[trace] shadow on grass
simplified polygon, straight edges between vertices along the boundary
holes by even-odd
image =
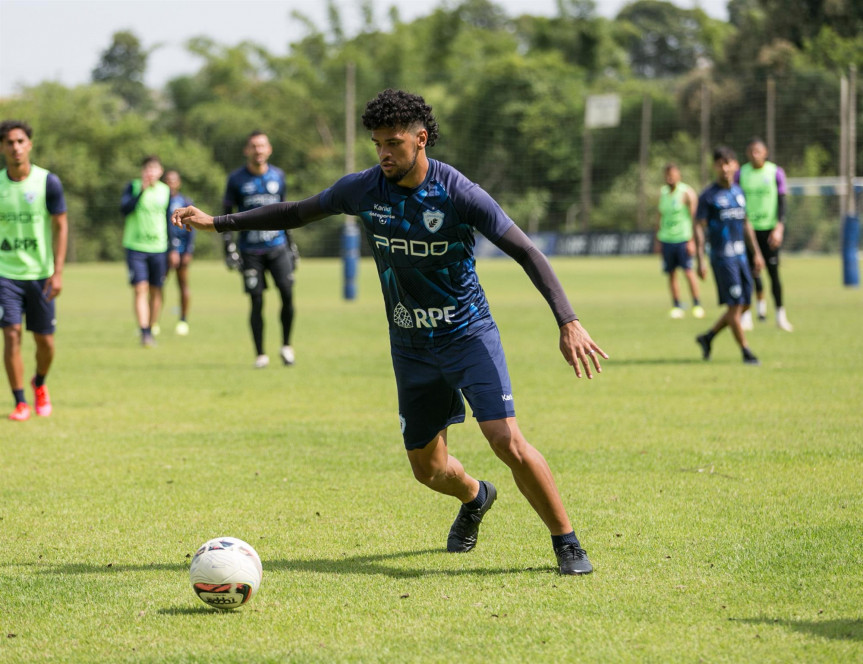
[[[462,554],[448,554],[442,549],[425,549],[390,553],[351,556],[344,554],[328,558],[263,560],[264,571],[274,570],[334,574],[353,574],[384,575],[396,578],[417,578],[436,575],[447,576],[476,576],[533,573],[552,573],[554,568],[521,568],[517,567],[501,568],[480,567],[469,569],[455,569],[445,564],[429,568],[402,568],[386,562],[431,554],[445,554],[446,558],[457,557]],[[115,574],[132,572],[165,571],[187,572],[190,564],[186,563],[161,563],[129,565],[121,564],[88,564],[84,563],[62,564],[39,563],[32,565],[39,568],[38,574]]]
[[[805,634],[837,640],[844,640],[863,641],[863,618],[853,619],[842,619],[818,621],[774,619],[765,617],[748,619],[739,619],[738,622],[756,625],[778,625]]]

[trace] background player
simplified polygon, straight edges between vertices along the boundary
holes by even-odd
[[[158,332],[157,327],[162,305],[162,288],[167,270],[168,232],[165,220],[171,196],[169,186],[159,180],[164,172],[161,161],[157,156],[149,155],[142,162],[140,178],[129,181],[122,195],[121,211],[125,216],[123,243],[126,253],[130,283],[133,288],[133,308],[140,331],[141,344],[144,348],[155,346],[154,334]]]
[[[170,224],[170,217],[176,209],[193,205],[193,201],[181,193],[182,182],[178,170],[167,170],[164,176],[164,182],[169,186],[171,195],[168,210],[169,227],[168,225],[169,238],[168,269],[176,272],[180,298],[180,319],[175,328],[176,334],[184,336],[189,334],[189,326],[187,320],[190,298],[188,274],[194,251],[195,231]]]
[[[291,339],[294,314],[293,289],[296,254],[290,237],[284,229],[269,230],[242,230],[239,234],[239,252],[232,233],[223,233],[228,267],[242,271],[244,287],[251,300],[250,323],[256,353],[255,368],[268,367],[269,359],[264,350],[263,291],[267,288],[266,275],[268,270],[280,293],[282,302],[281,317],[283,343],[280,353],[284,365],[292,365],[295,360]],[[282,170],[267,163],[273,150],[266,134],[260,131],[250,133],[244,148],[245,165],[231,173],[228,179],[223,204],[225,213],[229,214],[235,209],[242,212],[285,200],[285,178]]]
[[[22,335],[22,318],[26,317],[27,330],[32,332],[36,346],[36,372],[30,383],[34,390],[36,414],[48,417],[52,411],[52,405],[45,381],[55,354],[55,299],[63,289],[62,276],[66,255],[68,232],[66,205],[62,185],[57,176],[30,162],[32,128],[25,122],[10,120],[0,123],[0,141],[6,166],[0,173],[0,235],[5,245],[0,253],[0,326],[3,330],[5,368],[16,405],[8,419],[25,422],[32,414],[24,394],[24,367],[21,353]]]
[[[784,237],[787,187],[784,169],[767,160],[768,152],[766,144],[759,138],[752,138],[747,145],[747,160],[735,177],[745,195],[747,216],[751,223],[770,278],[772,294],[774,300],[776,323],[780,329],[791,332],[794,328],[788,321],[783,304],[783,291],[779,273],[779,253]],[[763,282],[760,276],[755,276],[756,306],[759,320],[766,320],[766,303]],[[744,314],[743,323],[745,329],[752,329],[751,311]],[[751,268],[754,260],[751,250],[748,254]]]
[[[475,546],[481,520],[496,499],[496,489],[490,482],[474,480],[448,451],[448,426],[465,420],[463,396],[467,398],[482,431],[496,455],[510,468],[516,484],[550,531],[560,573],[586,574],[593,568],[576,537],[549,467],[541,453],[527,442],[517,424],[509,376],[498,332],[474,268],[474,233],[476,229],[520,263],[550,305],[559,326],[561,351],[578,376],[602,370],[597,356],[607,357],[578,321],[547,259],[487,193],[449,165],[428,158],[426,151],[438,138],[438,124],[422,97],[388,89],[367,104],[362,120],[377,150],[380,165],[362,172],[348,175],[323,192],[303,201],[275,204],[256,210],[213,218],[193,207],[174,212],[174,221],[207,230],[294,228],[339,213],[359,216],[375,259],[386,305],[403,440],[415,478],[433,490],[460,499],[462,506],[448,534],[447,550],[464,553]]]
[[[670,163],[664,167],[665,184],[661,189],[658,209],[659,217],[657,236],[663,259],[663,270],[668,276],[673,305],[670,314],[671,318],[679,319],[684,317],[684,310],[681,305],[679,287],[676,276],[678,268],[682,269],[688,283],[693,302],[692,315],[696,318],[703,318],[705,313],[699,302],[699,288],[692,266],[692,257],[695,252],[693,239],[692,220],[696,213],[697,198],[693,189],[681,181],[680,170],[676,164]]]
[[[741,323],[741,313],[751,305],[752,279],[746,253],[746,245],[753,251],[756,272],[763,267],[763,261],[753,230],[746,217],[744,194],[733,181],[738,165],[735,153],[729,148],[722,146],[714,150],[714,170],[717,180],[703,191],[698,200],[695,232],[698,272],[702,280],[706,275],[704,226],[711,246],[711,265],[717,285],[719,303],[727,306],[726,312],[719,318],[711,329],[695,339],[701,347],[704,360],[710,359],[712,340],[723,328],[729,327],[741,349],[744,363],[757,366],[760,362],[749,349]]]

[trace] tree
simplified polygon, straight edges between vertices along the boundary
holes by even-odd
[[[109,84],[111,90],[121,97],[131,109],[142,110],[150,107],[150,97],[144,81],[148,56],[152,52],[143,49],[138,38],[131,31],[121,31],[114,34],[111,45],[102,53],[99,63],[93,70],[91,77],[93,82]]]

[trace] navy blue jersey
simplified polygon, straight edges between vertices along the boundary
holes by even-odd
[[[169,248],[175,248],[179,243],[187,246],[193,241],[195,229],[187,230],[183,227],[174,226],[171,222],[171,218],[174,211],[181,207],[187,207],[193,205],[193,200],[180,193],[170,197],[167,213]]]
[[[739,186],[735,184],[725,189],[714,182],[704,190],[699,197],[696,215],[696,220],[707,220],[707,238],[711,248],[711,261],[715,261],[745,255],[746,251],[744,225],[746,218],[744,194]]]
[[[284,171],[269,164],[267,171],[262,175],[254,175],[245,165],[231,173],[227,182],[223,203],[226,211],[245,211],[285,200],[286,189]],[[273,248],[286,243],[287,239],[285,231],[278,230],[274,231],[240,231],[238,244],[240,251],[250,253],[265,253]]]
[[[492,322],[486,297],[475,272],[474,229],[496,242],[514,223],[487,193],[449,165],[430,159],[428,173],[423,183],[415,189],[407,189],[388,182],[379,167],[345,176],[321,194],[321,207],[332,214],[343,213],[359,217],[377,265],[388,317],[391,342],[399,347],[416,348],[436,346]]]

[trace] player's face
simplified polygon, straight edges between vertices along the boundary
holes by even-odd
[[[751,145],[747,149],[749,160],[753,167],[757,168],[761,168],[766,161],[768,152],[766,146],[762,143],[755,143]]]
[[[181,180],[179,174],[174,171],[169,171],[165,176],[164,181],[169,187],[172,193],[176,193],[180,190],[181,186]]]
[[[244,154],[249,164],[257,166],[262,166],[267,164],[268,160],[272,153],[272,147],[266,135],[258,135],[249,139],[244,149]]]
[[[153,161],[149,161],[142,168],[142,180],[149,182],[154,182],[160,179],[163,173],[163,168],[159,162]]]
[[[6,163],[7,167],[16,167],[29,163],[29,155],[32,148],[32,143],[25,131],[19,128],[16,128],[9,131],[2,141],[2,150]]]
[[[717,159],[714,163],[714,170],[716,175],[717,183],[724,187],[730,187],[734,180],[734,177],[738,169],[738,162],[735,160],[731,160]]]
[[[398,183],[409,178],[416,166],[420,150],[425,146],[428,134],[426,128],[412,129],[381,127],[372,131],[371,137],[376,149],[381,169],[389,182]]]
[[[672,168],[665,171],[665,181],[667,185],[673,187],[680,181],[681,177],[679,169],[675,168]]]

